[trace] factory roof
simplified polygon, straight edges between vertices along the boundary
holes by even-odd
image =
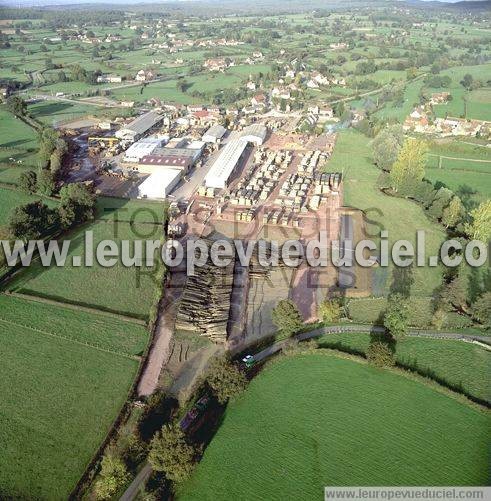
[[[193,139],[186,147],[186,149],[195,150],[199,150],[203,149],[206,143],[202,141],[194,140]]]
[[[154,155],[163,156],[179,156],[183,157],[196,158],[197,153],[199,157],[199,153],[196,149],[180,148],[170,148],[164,147],[166,148],[156,148],[153,152]]]
[[[207,187],[222,188],[224,187],[237,164],[247,145],[247,141],[240,139],[234,139],[227,143],[220,155],[211,168],[205,178],[205,183]]]
[[[224,135],[226,133],[226,129],[221,125],[217,124],[210,127],[203,136],[204,137],[209,136],[217,139],[221,139]]]
[[[267,130],[266,126],[259,124],[253,124],[244,128],[242,132],[241,137],[246,138],[248,141],[250,136],[257,137],[262,143],[265,139],[267,134]]]
[[[157,147],[161,146],[162,142],[166,140],[160,138],[147,138],[139,141],[133,144],[126,150],[125,155],[126,158],[138,158],[152,153]]]
[[[143,157],[140,161],[141,164],[148,165],[158,165],[162,166],[173,167],[180,170],[188,168],[192,164],[193,160],[192,157],[179,156],[159,155],[152,154]]]
[[[130,130],[136,134],[143,134],[151,128],[158,124],[159,122],[163,120],[164,116],[157,113],[158,112],[151,111],[138,117],[123,128],[127,130]]]
[[[157,198],[165,198],[167,194],[167,189],[171,190],[174,185],[178,182],[178,179],[181,175],[181,171],[177,169],[165,168],[166,169],[161,169],[153,173],[138,186],[138,192],[140,197]]]

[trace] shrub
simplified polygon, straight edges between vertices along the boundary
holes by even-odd
[[[393,338],[399,339],[405,336],[407,332],[408,321],[409,317],[409,311],[407,301],[401,294],[392,294],[388,299],[387,309],[384,316],[384,325]]]
[[[366,352],[366,357],[370,364],[379,367],[390,367],[394,366],[396,362],[395,357],[394,351],[391,347],[387,340],[381,337],[379,337],[371,340]]]
[[[320,304],[319,309],[319,314],[324,322],[337,322],[341,317],[341,308],[337,300],[325,300]]]

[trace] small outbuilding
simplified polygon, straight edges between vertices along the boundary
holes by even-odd
[[[226,132],[226,129],[221,125],[217,124],[210,127],[202,137],[203,142],[208,143],[219,144]]]

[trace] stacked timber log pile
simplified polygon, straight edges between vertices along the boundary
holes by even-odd
[[[260,262],[259,242],[254,248],[249,265],[249,273],[252,278],[264,277],[270,275],[272,267],[279,268],[284,268],[286,265],[282,258],[280,250],[275,246],[274,246],[268,241],[262,241],[261,245],[264,245],[264,251],[261,251],[261,260]],[[300,254],[296,254],[292,252],[289,258],[302,257]],[[262,259],[269,263],[274,263],[270,266],[261,264]]]
[[[190,331],[209,338],[215,342],[225,342],[227,338],[227,328],[234,275],[234,258],[231,263],[224,267],[215,266],[210,260],[203,266],[196,267],[194,275],[188,277],[185,290],[180,301],[176,322],[176,329]]]

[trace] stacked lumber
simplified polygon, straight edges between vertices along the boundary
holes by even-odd
[[[194,275],[188,277],[185,289],[180,302],[176,320],[176,329],[190,331],[209,338],[215,342],[225,342],[227,338],[227,329],[234,275],[234,260],[225,267],[217,267],[210,260],[203,266],[196,267]]]

